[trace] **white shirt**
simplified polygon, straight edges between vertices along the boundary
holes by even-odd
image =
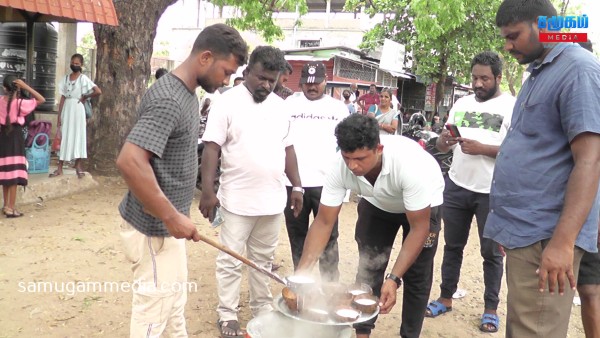
[[[447,123],[456,124],[462,137],[475,140],[484,144],[499,146],[505,137],[510,124],[513,108],[516,100],[513,96],[504,93],[497,97],[483,102],[476,101],[474,94],[460,98],[451,109]],[[495,162],[495,158],[483,155],[467,155],[462,152],[460,145],[455,145],[452,163],[449,173],[449,178],[457,185],[465,189],[475,192],[489,194]]]
[[[335,126],[350,114],[344,103],[325,94],[321,99],[311,101],[303,95],[288,98],[285,102],[285,109],[289,114],[292,128],[291,128],[294,141],[294,147],[297,157],[300,176],[303,187],[322,187],[326,176],[336,158],[337,146],[335,135]],[[287,181],[286,185],[291,186],[291,182]]]
[[[209,115],[206,130],[203,136],[203,142],[214,142],[221,146],[222,152],[220,186],[217,197],[224,208],[233,213],[245,216],[274,215],[283,212],[287,200],[284,182],[285,158],[286,160],[285,148],[291,145],[289,117],[283,110],[283,100],[272,92],[263,103],[255,103],[250,92],[244,85],[239,85],[223,93],[218,100],[211,104],[211,111]]]
[[[363,177],[354,175],[347,167],[340,154],[334,169],[328,175],[321,197],[321,204],[328,206],[338,206],[342,204],[347,188],[362,195],[366,200],[378,208],[391,213],[402,213],[424,209],[429,206],[433,207],[443,204],[444,180],[439,166],[436,160],[417,143],[405,137],[396,135],[381,135],[380,139],[383,146],[382,161],[382,169],[373,186]]]

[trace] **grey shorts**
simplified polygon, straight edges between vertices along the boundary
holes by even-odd
[[[577,281],[578,286],[585,285],[600,285],[600,253],[593,253],[585,252],[582,258],[579,271],[578,282]]]

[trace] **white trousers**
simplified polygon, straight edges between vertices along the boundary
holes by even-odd
[[[278,243],[279,232],[283,221],[283,214],[260,216],[243,216],[234,214],[221,207],[221,211],[225,222],[221,225],[220,236],[220,242],[242,256],[247,251],[247,258],[270,271],[272,264],[275,249]],[[219,302],[217,312],[221,321],[237,320],[238,305],[239,305],[243,263],[221,251],[216,258],[216,273]],[[250,267],[249,270],[250,308],[254,317],[266,312],[272,311],[273,298],[270,289],[270,278]]]
[[[132,263],[133,279],[132,289],[133,293],[132,302],[132,311],[130,327],[130,338],[145,338],[172,337],[181,338],[188,337],[186,329],[184,310],[187,298],[187,259],[184,239],[176,239],[172,237],[150,237],[143,234],[124,221],[121,226],[121,235],[126,258]]]

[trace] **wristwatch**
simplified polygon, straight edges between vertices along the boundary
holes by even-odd
[[[299,193],[304,194],[305,190],[301,187],[292,187],[292,192],[301,192]]]
[[[396,283],[398,288],[402,285],[402,279],[397,276],[391,273],[389,273],[386,275],[386,279],[389,279],[395,282]]]

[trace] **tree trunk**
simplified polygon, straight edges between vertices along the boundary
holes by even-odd
[[[177,0],[113,0],[119,21],[119,27],[94,24],[94,32],[97,44],[97,69],[95,82],[103,93],[94,103],[94,114],[88,128],[89,169],[104,175],[118,175],[115,161],[127,135],[137,118],[136,112],[142,96],[146,89],[151,70],[150,65],[157,23],[165,9]]]
[[[447,64],[446,53],[442,53],[440,58],[439,73],[439,79],[436,85],[434,112],[432,116],[439,112],[438,108],[442,101],[444,97],[445,87],[445,82],[447,78]]]

